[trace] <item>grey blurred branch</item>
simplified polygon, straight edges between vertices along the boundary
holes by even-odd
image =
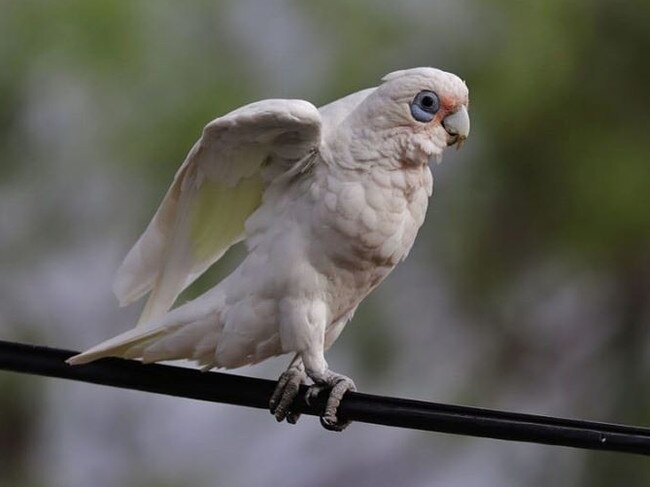
[[[650,429],[628,426],[549,417],[419,401],[349,392],[341,403],[339,414],[346,419],[374,424],[498,439],[650,455]],[[31,345],[0,341],[0,369],[17,372],[60,378],[188,398],[265,409],[275,385],[274,381],[213,372],[201,372],[193,369],[157,364],[143,364],[136,361],[111,358],[80,366],[69,366],[64,361],[76,352]],[[302,393],[295,407],[306,415],[320,415],[324,406],[325,397],[320,397],[311,405],[305,404]]]

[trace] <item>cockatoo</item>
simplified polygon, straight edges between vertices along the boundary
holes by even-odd
[[[444,148],[462,143],[469,134],[468,89],[459,76],[433,68],[423,67],[393,72],[385,76],[379,86],[359,91],[319,108],[304,100],[269,99],[246,105],[208,123],[181,166],[154,217],[117,272],[113,289],[122,306],[150,294],[136,327],[67,360],[71,364],[81,364],[109,356],[140,359],[145,362],[181,359],[194,360],[205,369],[239,367],[285,353],[295,354],[288,368],[280,377],[269,406],[278,421],[296,422],[298,414],[290,409],[301,385],[308,377],[313,383],[308,396],[328,388],[329,394],[321,422],[327,429],[342,430],[347,424],[335,415],[344,393],[357,389],[350,378],[330,370],[325,355],[363,300],[407,256],[423,221],[432,189],[431,159],[440,162]],[[234,271],[205,294],[170,311],[178,295],[236,243],[244,240],[248,254]]]

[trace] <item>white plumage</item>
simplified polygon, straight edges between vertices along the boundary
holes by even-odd
[[[380,86],[355,93],[321,108],[301,100],[267,100],[247,105],[209,123],[179,170],[157,213],[118,271],[113,289],[122,306],[151,293],[137,327],[68,360],[75,365],[108,356],[139,358],[146,362],[184,358],[194,360],[204,367],[237,367],[290,351],[296,354],[272,407],[279,420],[291,415],[289,405],[306,372],[318,386],[334,387],[332,397],[354,388],[352,381],[329,370],[324,355],[361,302],[408,253],[423,222],[433,183],[428,161],[439,158],[445,146],[463,141],[469,132],[467,87],[457,76],[431,68],[417,68],[388,74]],[[179,294],[235,243],[244,239],[249,254],[235,271],[199,298],[168,312]],[[334,416],[340,397],[333,397],[323,419],[330,428],[343,429]]]

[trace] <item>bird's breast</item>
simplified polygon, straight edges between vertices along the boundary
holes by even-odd
[[[432,177],[428,166],[395,170],[377,168],[368,172],[334,171],[316,178],[311,187],[310,193],[313,203],[313,212],[311,229],[316,246],[314,260],[323,262],[323,270],[332,281],[342,286],[368,290],[376,286],[408,253],[423,222],[432,186]]]

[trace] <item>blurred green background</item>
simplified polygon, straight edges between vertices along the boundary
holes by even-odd
[[[271,97],[305,98],[319,105],[374,84],[388,71],[431,65],[459,74],[470,86],[472,134],[462,151],[447,154],[443,164],[434,168],[435,190],[428,217],[409,259],[369,298],[327,358],[336,370],[351,375],[364,392],[650,426],[650,71],[650,2],[469,0],[378,2],[248,0],[226,2],[1,0],[0,13],[0,338],[81,350],[130,326],[139,309],[119,310],[109,290],[113,272],[154,211],[173,174],[207,121],[250,101]],[[307,417],[296,427],[278,424],[262,412],[0,372],[0,487],[77,486],[419,485],[506,486],[648,486],[650,465],[640,457],[405,431],[358,424],[335,436]],[[235,251],[194,288],[196,294],[235,266],[241,251]],[[286,357],[242,372],[273,378],[286,366]]]

